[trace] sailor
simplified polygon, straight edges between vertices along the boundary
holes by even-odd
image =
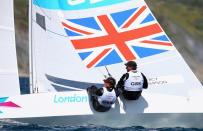
[[[132,61],[130,61],[125,64],[127,72],[121,77],[116,87],[116,88],[120,94],[122,93],[125,99],[130,100],[137,100],[141,95],[143,88],[146,89],[148,88],[148,83],[146,78],[144,74],[138,71],[137,70],[137,66],[136,62]]]
[[[114,89],[115,88],[116,80],[112,77],[108,77],[108,78],[104,80],[104,87],[102,88],[98,88],[95,86],[88,87],[88,89],[87,90],[91,98],[93,105],[93,107],[96,111],[101,112],[105,112],[109,110],[110,110],[111,107],[115,102],[117,98],[116,93]]]

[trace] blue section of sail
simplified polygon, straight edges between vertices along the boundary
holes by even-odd
[[[162,53],[167,51],[169,50],[156,49],[148,48],[144,47],[132,46],[133,48],[140,58],[142,58],[154,55]]]
[[[121,27],[119,26],[123,25],[124,22],[137,10],[137,8],[133,8],[135,9],[132,9],[125,11],[117,13],[112,13],[111,16],[114,20],[118,27]]]
[[[68,21],[69,21],[76,24],[91,28],[98,30],[102,30],[101,29],[97,23],[94,17],[90,17],[88,18],[74,19],[68,19]]]
[[[81,34],[77,33],[74,32],[67,29],[65,29],[65,30],[69,37],[70,36],[83,36]]]
[[[57,85],[63,87],[72,87],[82,89],[86,90],[85,89],[89,86],[94,85],[100,88],[101,87],[103,87],[103,84],[97,83],[92,83],[84,82],[76,81],[65,79],[60,78],[52,76],[46,74],[47,79],[54,84],[51,85]]]
[[[154,40],[167,41],[169,41],[169,40],[166,35],[161,35],[163,36],[156,37],[151,39]]]
[[[155,20],[151,13],[140,23],[142,24],[153,21]]]
[[[0,103],[4,103],[8,98],[9,97],[2,97],[4,98],[0,98]]]
[[[83,60],[87,58],[92,52],[86,52],[82,53],[78,53],[81,59]]]
[[[72,91],[79,91],[77,90],[76,90],[66,87],[59,86],[54,84],[50,84],[55,88],[56,91],[57,89],[57,92]]]
[[[51,9],[69,10],[77,10],[93,8],[105,6],[112,5],[125,2],[130,1],[132,0],[99,0],[101,1],[93,0],[33,0],[33,4],[42,8]]]
[[[97,67],[104,66],[114,64],[123,62],[120,57],[114,49],[113,51],[108,54],[98,65],[95,66]]]

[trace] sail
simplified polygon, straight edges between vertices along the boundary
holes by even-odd
[[[32,55],[31,60],[32,78],[33,86],[32,90],[36,93],[46,92],[67,91],[76,91],[85,90],[90,85],[102,86],[103,80],[110,73],[118,81],[126,71],[124,63],[131,60],[136,61],[138,65],[138,70],[145,74],[149,82],[149,88],[143,92],[165,95],[188,97],[189,91],[202,88],[200,83],[183,59],[171,41],[161,27],[146,4],[144,0],[116,0],[112,1],[106,0],[46,0],[32,0],[31,22],[31,33],[32,39],[30,43]]]
[[[0,61],[1,59],[0,66],[0,97],[10,96],[19,95],[20,93],[19,80],[18,76],[17,61],[16,52],[15,39],[14,20],[13,0],[1,0],[0,3],[0,15],[1,19],[0,24]]]

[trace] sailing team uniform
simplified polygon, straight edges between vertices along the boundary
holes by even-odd
[[[115,102],[117,98],[116,91],[115,92],[114,87],[109,87],[105,88],[107,87],[99,88],[99,89],[95,86],[91,86],[91,88],[88,88],[88,92],[90,96],[93,103],[93,106],[95,110],[100,112],[104,112],[108,111]]]
[[[136,70],[132,70],[122,76],[117,85],[117,90],[123,93],[124,98],[128,99],[129,100],[137,100],[141,95],[143,88],[146,89],[148,88],[148,83],[146,78],[144,74],[140,72],[139,72]]]

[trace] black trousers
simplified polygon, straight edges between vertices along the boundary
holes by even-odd
[[[109,110],[110,110],[111,107],[105,107],[99,104],[98,100],[98,96],[96,95],[96,91],[99,89],[95,86],[90,87],[92,88],[88,88],[88,92],[90,96],[93,106],[94,109],[99,112],[105,112]]]
[[[123,93],[124,98],[128,100],[138,100],[142,93],[142,91],[128,91],[124,90]]]

